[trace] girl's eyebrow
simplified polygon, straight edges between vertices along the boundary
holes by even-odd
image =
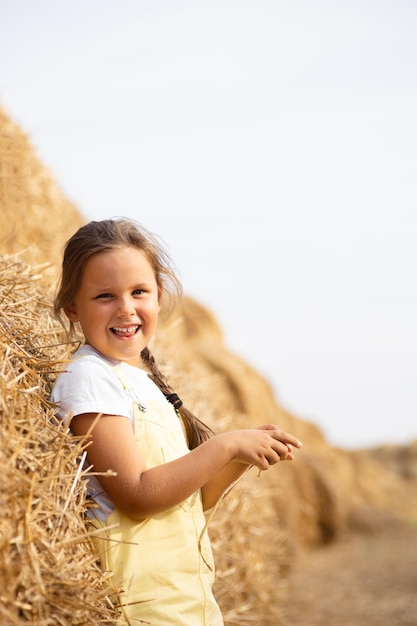
[[[150,283],[146,281],[142,281],[140,282],[135,283],[131,286],[127,288],[130,290],[133,290],[146,287],[149,287],[151,283]],[[117,289],[117,287],[111,286],[96,286],[94,290],[97,293],[106,291],[112,291],[116,289]]]

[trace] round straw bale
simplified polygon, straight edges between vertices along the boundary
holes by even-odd
[[[63,357],[68,346],[57,347],[61,340],[61,330],[55,326],[37,273],[15,258],[0,255],[0,505],[2,512],[0,531],[0,624],[64,625],[113,624],[116,613],[114,590],[110,587],[105,573],[98,568],[94,548],[83,518],[86,507],[85,488],[80,458],[84,443],[75,441],[66,427],[55,422],[53,407],[47,403],[49,380],[59,368],[58,358]]]
[[[30,264],[36,264],[48,262],[55,263],[59,260],[63,242],[84,221],[75,206],[64,196],[48,170],[44,167],[36,155],[27,137],[13,120],[0,107],[0,209],[2,217],[2,226],[0,230],[0,252],[9,254],[17,252]]]

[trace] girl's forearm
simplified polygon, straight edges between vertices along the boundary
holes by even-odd
[[[206,511],[213,507],[226,489],[252,466],[237,462],[231,461],[223,468],[210,480],[202,487],[202,491],[203,509]]]
[[[241,469],[241,464],[230,463],[234,456],[231,437],[226,434],[221,434],[207,441],[180,458],[144,471],[140,475],[137,485],[132,491],[132,497],[122,511],[135,519],[141,520],[164,511],[182,502],[197,490],[203,487],[203,495],[208,504],[203,503],[205,508],[209,508],[214,505],[224,488],[237,477],[235,468],[239,468],[240,475],[246,466]],[[215,489],[216,476],[222,476],[221,484]]]

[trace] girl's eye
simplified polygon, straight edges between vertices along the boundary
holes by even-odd
[[[104,294],[99,294],[96,299],[105,299],[110,298],[113,296],[109,293],[102,293]]]
[[[137,289],[132,292],[132,295],[136,296],[138,295],[142,295],[144,292],[144,290],[142,289]]]

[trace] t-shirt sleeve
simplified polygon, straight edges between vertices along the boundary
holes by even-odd
[[[57,416],[62,419],[70,413],[74,416],[85,413],[102,413],[112,415],[120,415],[131,419],[132,413],[132,402],[126,394],[120,381],[109,366],[97,359],[92,359],[85,357],[69,363],[67,369],[58,376],[51,395],[52,402],[58,405]]]

